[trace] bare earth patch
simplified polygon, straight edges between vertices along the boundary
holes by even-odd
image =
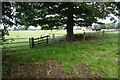
[[[8,78],[93,78],[93,75],[92,77],[90,70],[89,72],[89,67],[86,65],[85,64],[80,67],[74,65],[72,69],[71,68],[72,73],[68,75],[69,74],[64,73],[61,68],[61,64],[56,60],[43,60],[45,61],[40,61],[32,63],[27,63],[27,64],[15,67],[12,67],[9,72],[9,74],[5,77]]]
[[[58,61],[54,60],[43,60],[45,61],[41,61],[33,63],[32,64],[28,63],[24,65],[11,68],[10,73],[7,77],[8,78],[65,78],[67,75],[62,71],[61,66],[61,65]]]

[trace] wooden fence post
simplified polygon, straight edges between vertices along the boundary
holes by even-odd
[[[49,38],[51,34],[49,32]]]
[[[31,38],[32,44],[32,49],[34,46],[34,38],[33,37]]]
[[[41,35],[44,36],[44,35],[45,34]]]
[[[66,43],[66,35],[64,35],[64,40]]]
[[[104,35],[105,31],[103,30],[102,38],[104,38]]]
[[[83,41],[85,41],[85,31],[83,34]]]
[[[42,37],[42,36],[43,35],[39,36]]]
[[[38,44],[40,42],[39,39],[41,38],[38,38]]]
[[[66,39],[66,43],[68,38],[67,35],[67,33],[65,39]]]
[[[47,36],[47,45],[48,43],[48,37],[50,36]]]
[[[57,42],[59,45],[59,34],[58,32],[58,37]]]
[[[55,35],[54,33],[52,37],[53,39],[53,44],[55,41]]]
[[[51,33],[49,33],[49,39],[48,40],[50,45],[52,41],[51,40],[51,36],[52,38]]]
[[[29,45],[31,49],[31,39],[29,37]]]

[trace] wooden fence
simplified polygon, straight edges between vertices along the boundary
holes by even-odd
[[[105,32],[108,32],[106,31],[102,30],[104,31],[91,32],[89,32],[85,33],[85,32],[82,34],[74,34],[74,38],[73,41],[78,40],[75,38],[78,38],[84,41],[87,39],[85,38],[92,38],[92,36],[88,36],[85,34],[91,34],[96,33],[96,34],[98,33],[102,33],[101,39],[102,38],[106,37],[105,36]],[[94,35],[93,38],[96,38]],[[110,30],[109,32],[111,32]],[[112,30],[112,32],[113,32],[113,31]]]
[[[0,45],[1,45],[0,49],[2,49],[4,54],[4,52],[7,53],[16,52],[26,50],[32,48],[36,46],[40,46],[44,44],[58,44],[66,42],[66,35],[63,35],[65,36],[62,35],[60,36],[60,34],[50,34],[46,36],[42,36],[38,38],[32,38],[34,37],[30,38],[13,38],[14,40],[15,41],[11,42],[6,43],[8,42],[4,43],[3,44],[2,39],[0,39]],[[79,38],[84,41],[87,40],[85,39],[89,37],[85,35],[87,34],[96,33],[102,33],[101,38],[104,38],[105,37],[105,33],[108,32],[114,32],[119,30],[113,30],[111,31],[105,31],[91,32],[80,34],[75,34],[73,35],[77,37],[75,38]],[[61,36],[64,36],[62,38],[61,37]],[[9,39],[8,40],[9,42]]]
[[[113,32],[120,31],[119,29],[117,30],[106,31],[104,30],[102,31],[90,32],[85,33],[85,32],[82,34],[74,34],[77,36],[81,36],[83,41],[85,41],[87,36],[86,35],[86,34],[90,34],[97,33],[95,34],[99,33],[102,33],[101,39],[102,37],[104,40],[105,36],[105,33],[108,32]],[[95,37],[95,36],[94,35],[94,37]]]
[[[52,44],[59,44],[65,42],[66,42],[66,35],[63,35],[62,33],[62,35],[58,33],[56,34],[49,34],[49,43]]]
[[[49,35],[38,38],[32,38],[34,37],[30,38],[29,39],[30,48],[32,48],[36,46],[38,46],[44,44],[48,44],[49,41],[48,40],[49,36],[47,36]]]
[[[13,38],[14,41],[11,42],[10,39],[6,39],[7,41],[5,42],[1,42],[1,48],[0,49],[2,49],[2,52],[5,53],[11,53],[25,50],[29,49],[29,43],[28,38]],[[1,39],[1,41],[2,41],[2,40]]]

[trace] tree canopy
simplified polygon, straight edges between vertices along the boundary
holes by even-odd
[[[120,3],[114,2],[48,2],[50,3],[46,2],[21,2],[17,3],[18,2],[14,3],[3,3],[2,8],[3,6],[2,13],[3,11],[2,21],[4,25],[10,25],[8,26],[15,25],[23,25],[27,28],[26,29],[30,26],[35,26],[39,25],[42,26],[47,24],[51,30],[54,26],[59,27],[57,26],[62,26],[66,27],[67,31],[67,37],[68,41],[72,41],[73,39],[73,26],[90,26],[94,23],[103,24],[99,22],[98,23],[98,19],[105,19],[110,14],[114,14],[114,15],[119,17],[120,16],[119,11],[120,13]],[[113,16],[112,18],[111,16],[111,20],[114,20]]]

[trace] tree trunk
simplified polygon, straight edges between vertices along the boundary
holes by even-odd
[[[68,42],[73,41],[73,15],[70,14],[68,17],[67,28],[67,41],[70,41]]]
[[[69,14],[68,15],[67,28],[67,41],[69,42],[73,41],[73,27],[74,25],[73,14],[71,10],[73,9],[73,6],[71,4],[68,8],[69,12],[68,11]]]
[[[51,31],[52,33],[52,28]]]
[[[25,30],[29,29],[28,28],[28,26],[25,26]]]

